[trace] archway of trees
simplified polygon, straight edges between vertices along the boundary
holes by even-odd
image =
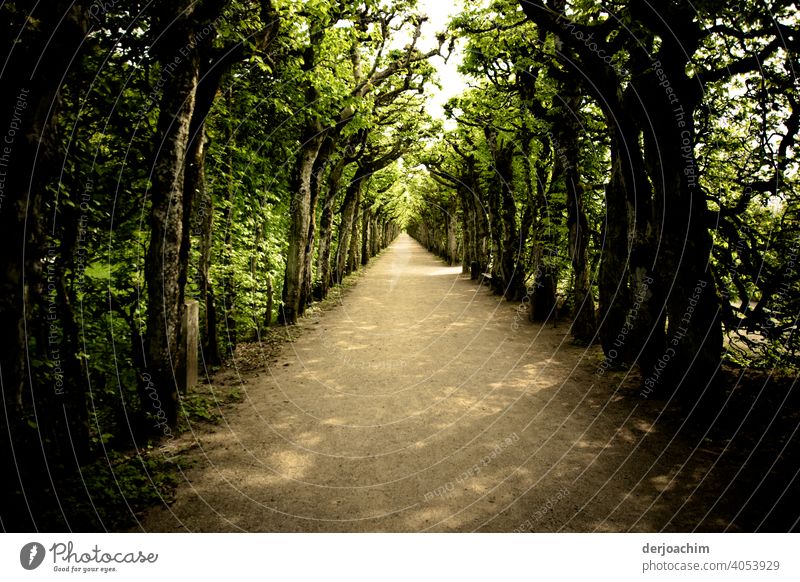
[[[800,119],[797,73],[800,39],[796,2],[695,2],[495,0],[469,4],[431,44],[421,37],[425,16],[415,1],[250,0],[151,2],[58,2],[3,2],[0,174],[0,263],[0,360],[4,412],[0,417],[3,438],[4,528],[89,527],[66,519],[56,482],[82,482],[80,468],[170,436],[180,420],[184,305],[193,300],[199,304],[201,368],[213,369],[240,343],[260,338],[269,327],[295,324],[308,308],[387,247],[403,231],[510,302],[518,302],[533,322],[568,321],[575,342],[603,348],[601,369],[638,369],[642,395],[669,394],[691,403],[725,388],[717,381],[722,364],[798,372],[800,306],[797,135]],[[470,87],[447,104],[445,120],[432,118],[424,106],[440,63],[459,51]],[[23,492],[31,481],[43,484],[38,509]],[[151,468],[144,462],[130,481],[146,484]]]

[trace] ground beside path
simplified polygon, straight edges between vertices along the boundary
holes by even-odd
[[[742,501],[731,505],[718,495],[735,471],[677,423],[658,416],[664,403],[637,399],[636,379],[619,372],[596,375],[602,352],[571,345],[566,324],[529,324],[513,304],[500,299],[427,252],[410,237],[403,235],[371,264],[370,268],[335,308],[302,320],[297,340],[286,345],[267,370],[247,378],[244,400],[228,412],[221,427],[181,438],[194,441],[174,504],[149,511],[140,528],[149,531],[598,531],[723,530]]]

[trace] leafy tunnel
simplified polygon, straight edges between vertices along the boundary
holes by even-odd
[[[530,322],[566,322],[573,345],[601,347],[599,374],[630,369],[640,375],[640,395],[676,398],[689,406],[727,393],[732,375],[758,370],[796,381],[799,359],[800,280],[796,268],[800,233],[797,144],[800,115],[797,70],[800,42],[796,4],[790,1],[696,2],[513,0],[449,3],[408,0],[177,0],[173,2],[11,2],[0,5],[3,28],[0,167],[0,260],[0,360],[4,413],[0,415],[4,485],[3,529],[66,528],[65,505],[85,487],[108,491],[110,505],[135,494],[120,487],[113,470],[85,485],[81,467],[120,463],[133,491],[160,472],[138,454],[185,424],[186,304],[197,302],[201,375],[215,371],[241,348],[294,325],[404,233],[512,305],[521,305]],[[64,504],[53,494],[59,482],[73,484]],[[42,493],[30,494],[31,482],[44,483]]]

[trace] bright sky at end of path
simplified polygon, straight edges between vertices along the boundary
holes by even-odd
[[[463,58],[457,41],[454,50],[446,64],[443,58],[436,57],[430,60],[432,64],[437,70],[441,90],[432,83],[428,85],[429,97],[426,104],[426,110],[432,117],[444,120],[443,106],[449,99],[462,93],[467,87],[466,79],[458,73],[457,68]],[[428,16],[428,21],[423,24],[420,42],[420,49],[425,51],[435,48],[437,44],[436,34],[445,31],[450,18],[463,10],[463,0],[419,0],[418,5],[419,12]]]

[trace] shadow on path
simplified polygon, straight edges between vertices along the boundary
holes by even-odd
[[[637,378],[620,373],[594,375],[602,353],[570,345],[566,326],[536,326],[518,318],[516,305],[500,299],[462,275],[459,268],[447,267],[404,234],[374,262],[337,308],[301,321],[304,333],[284,349],[278,362],[247,383],[245,398],[214,432],[199,435],[175,503],[150,511],[142,525],[146,531],[624,531],[754,529],[769,509],[744,511],[731,523],[755,485],[736,475],[738,458],[705,446],[697,427],[658,417],[663,403],[637,400]]]

